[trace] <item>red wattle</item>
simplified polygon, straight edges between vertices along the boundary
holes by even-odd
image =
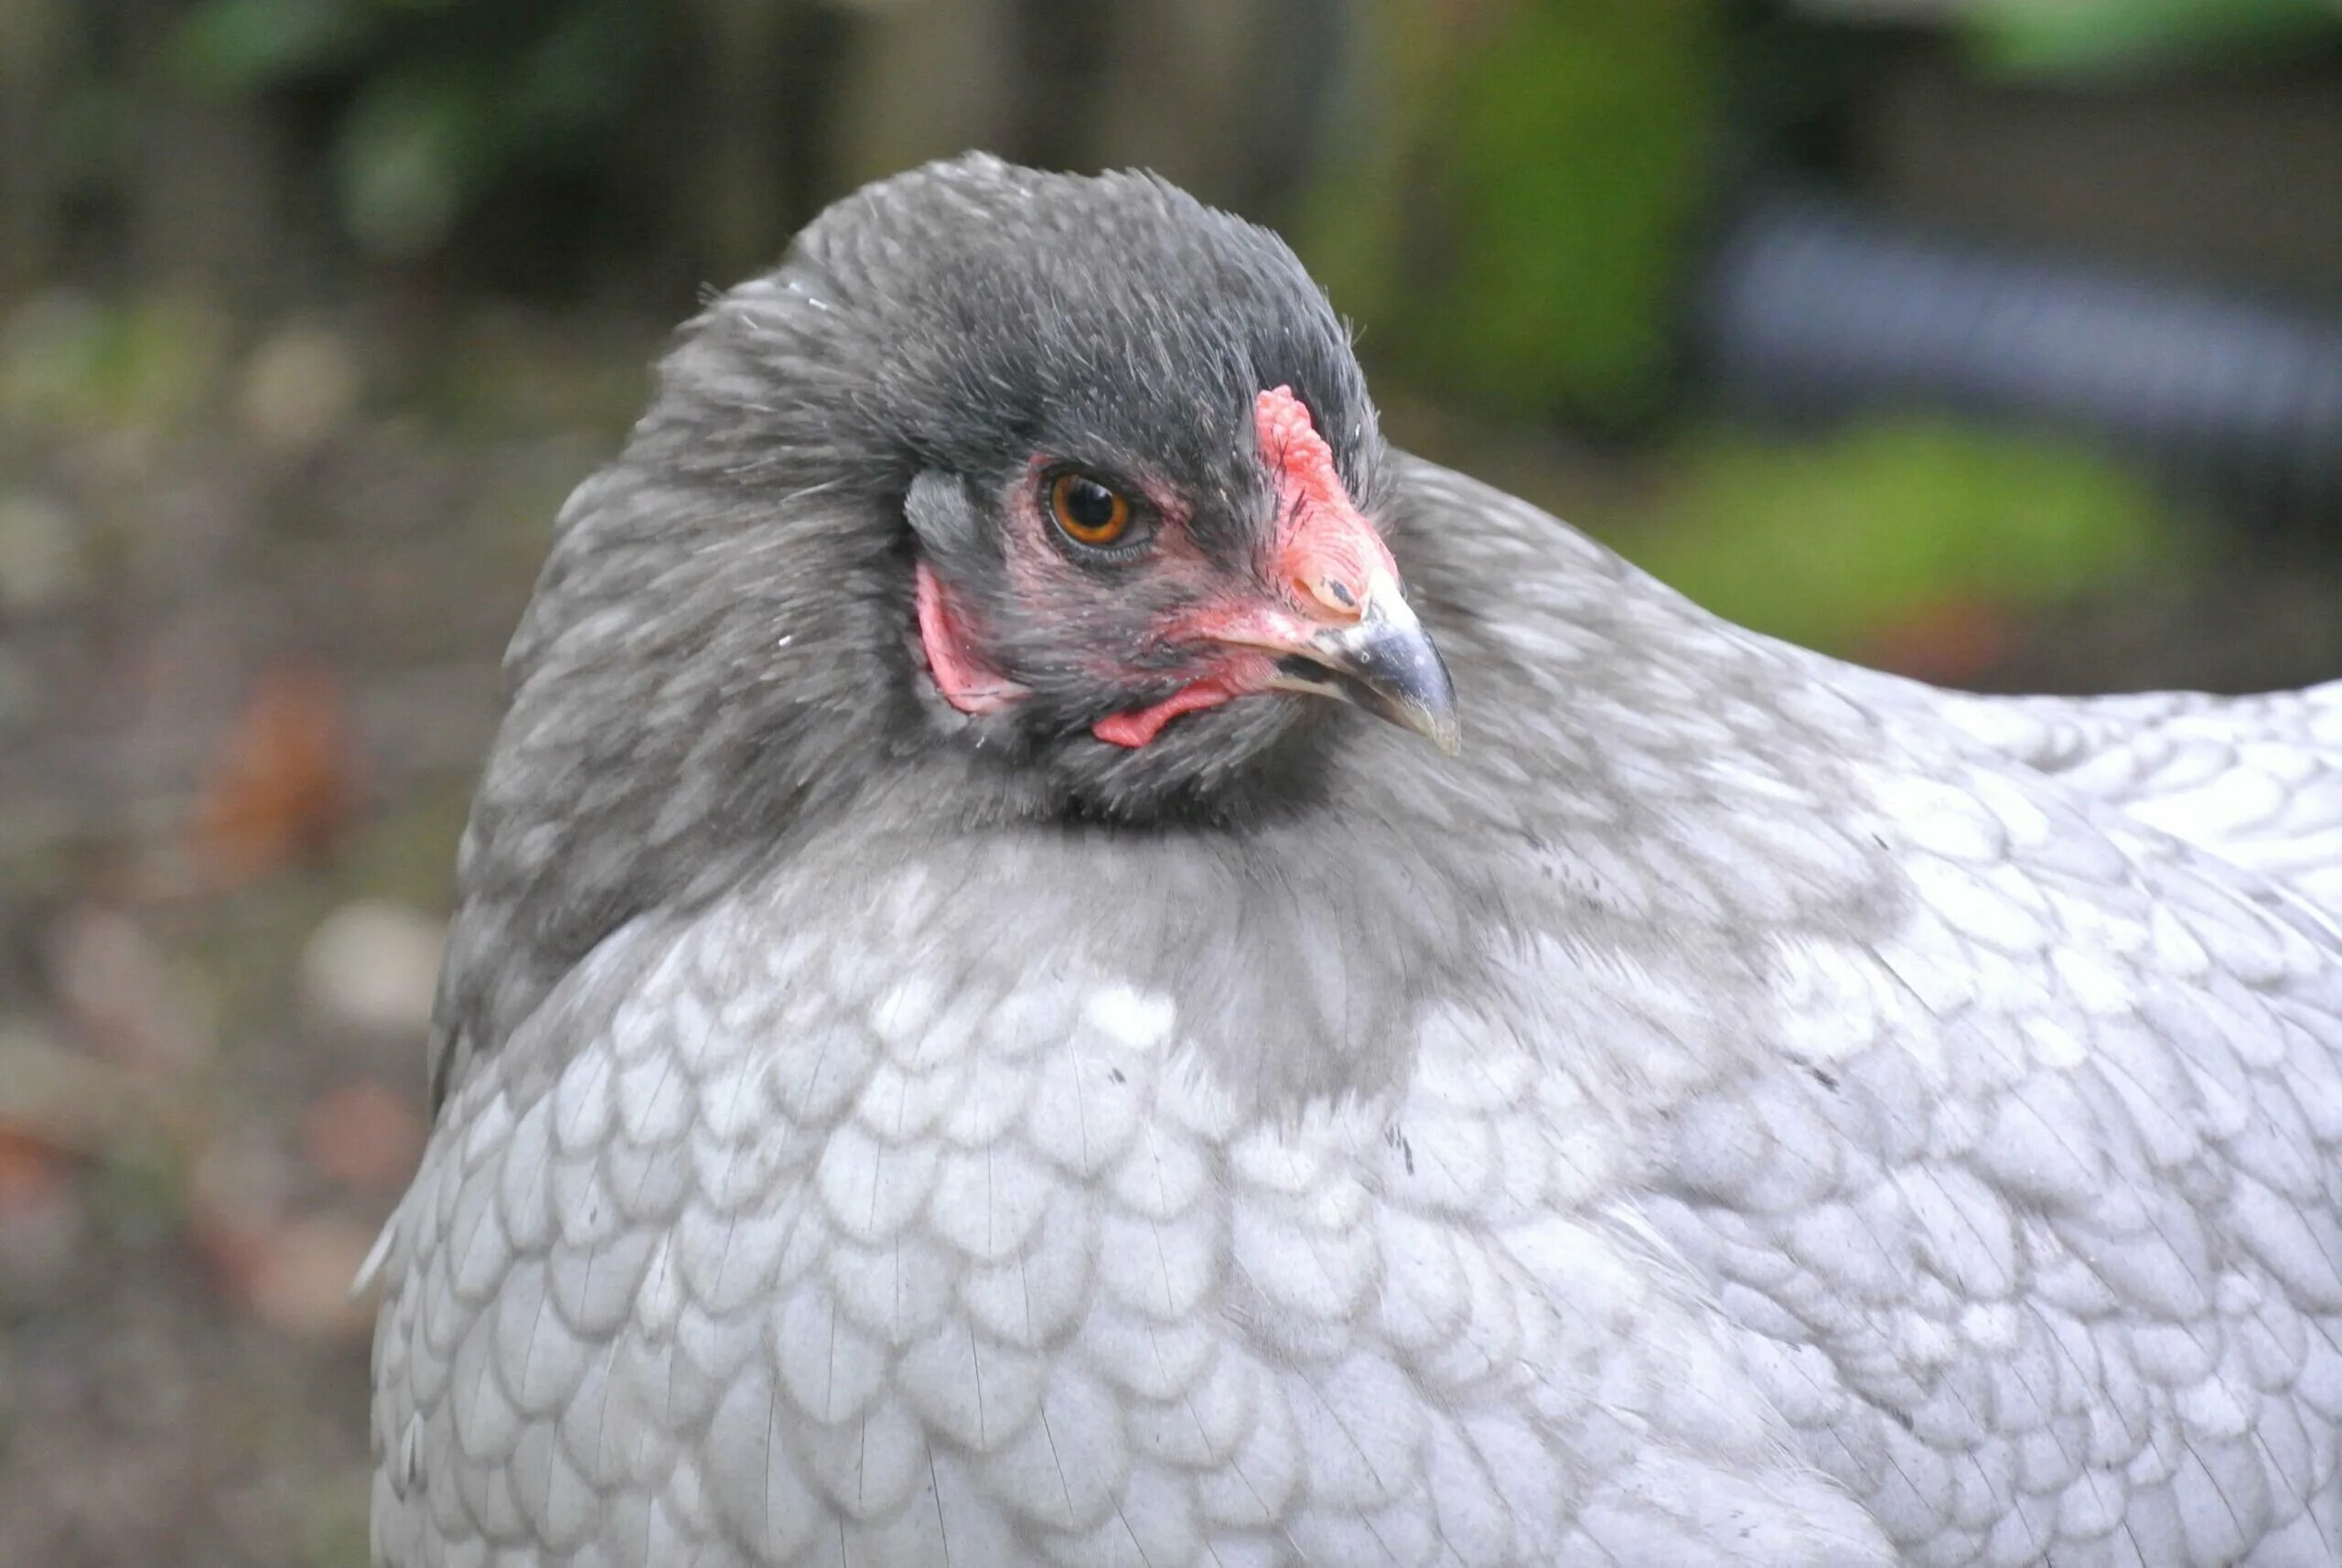
[[[915,603],[922,646],[936,688],[946,702],[960,712],[979,715],[998,711],[1026,694],[1026,689],[1004,676],[972,648],[964,635],[962,618],[948,590],[926,562],[918,562],[915,571]]]
[[[1245,655],[1228,660],[1219,669],[1191,682],[1155,704],[1111,715],[1093,724],[1092,736],[1109,744],[1134,749],[1151,743],[1170,720],[1184,714],[1216,706],[1262,689],[1274,673],[1274,661],[1263,656]]]

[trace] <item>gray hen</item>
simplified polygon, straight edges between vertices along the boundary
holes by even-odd
[[[468,832],[435,1048],[437,1132],[376,1259],[387,1288],[375,1353],[376,1556],[392,1566],[829,1564],[2332,1563],[2340,1542],[2342,938],[2317,904],[2336,822],[2342,699],[2014,704],[1950,696],[1833,663],[1722,624],[1529,506],[1387,449],[1338,319],[1278,241],[1144,177],[1047,177],[972,157],[871,187],[809,227],[779,271],[724,295],[687,330],[623,456],[573,497],[510,660],[514,694]]]

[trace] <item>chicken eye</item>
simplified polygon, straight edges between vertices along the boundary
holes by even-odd
[[[1048,485],[1047,493],[1052,519],[1064,535],[1077,543],[1093,548],[1112,545],[1125,536],[1133,520],[1133,507],[1126,498],[1086,474],[1069,472],[1058,475]]]

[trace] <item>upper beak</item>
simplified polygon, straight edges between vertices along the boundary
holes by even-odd
[[[1273,673],[1260,687],[1335,696],[1427,737],[1445,754],[1456,755],[1461,741],[1453,688],[1441,657],[1398,587],[1396,564],[1375,525],[1354,505],[1328,444],[1316,432],[1309,407],[1285,385],[1262,391],[1253,406],[1260,449],[1273,489],[1275,529],[1269,603],[1239,609],[1205,631],[1225,643],[1271,655]]]
[[[1278,655],[1277,671],[1269,687],[1337,697],[1428,738],[1445,755],[1456,755],[1461,744],[1453,685],[1437,650],[1392,581],[1379,572],[1368,585],[1355,622],[1315,629],[1299,641],[1265,650]]]

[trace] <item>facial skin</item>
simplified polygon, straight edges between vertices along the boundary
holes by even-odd
[[[1305,405],[1284,385],[1262,392],[1254,405],[1255,427],[1270,499],[1267,528],[1246,561],[1224,563],[1198,545],[1186,497],[1159,488],[1127,495],[1115,479],[1037,456],[1001,502],[1007,583],[1017,618],[1028,623],[1113,630],[1072,657],[1099,693],[1136,697],[1168,683],[1169,694],[1101,716],[1089,726],[1096,740],[1133,750],[1151,745],[1176,719],[1258,693],[1296,692],[1350,699],[1452,749],[1456,742],[1452,696],[1444,669],[1399,589],[1397,567],[1378,532],[1353,504]],[[1033,693],[1004,664],[956,589],[923,560],[916,569],[918,621],[929,673],[946,703],[979,717],[1012,710]],[[1144,605],[1136,617],[1112,595]]]

